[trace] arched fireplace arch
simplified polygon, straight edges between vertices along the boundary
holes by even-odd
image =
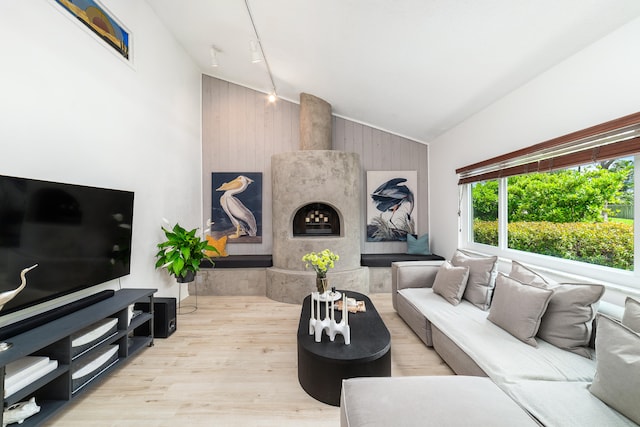
[[[305,205],[298,209],[294,216],[292,225],[294,237],[315,237],[340,236],[340,215],[333,207],[327,204],[318,202],[315,202]]]

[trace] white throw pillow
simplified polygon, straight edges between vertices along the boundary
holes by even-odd
[[[486,310],[490,307],[497,271],[497,256],[483,256],[472,254],[459,250],[457,250],[451,260],[451,264],[458,267],[469,267],[469,276],[463,296],[462,297],[481,309]]]
[[[592,333],[593,321],[597,312],[597,308],[605,290],[604,286],[596,284],[559,284],[549,281],[533,270],[513,260],[511,272],[509,276],[524,283],[539,287],[554,290],[554,293],[542,318],[537,336],[546,341],[560,348],[567,350],[590,359],[592,352],[589,347]]]
[[[503,274],[498,273],[493,300],[487,319],[527,344],[537,347],[537,342],[534,337],[538,331],[541,319],[553,294],[552,290],[525,284]]]
[[[453,305],[458,305],[460,302],[466,286],[469,275],[469,267],[456,267],[445,261],[440,267],[435,278],[433,286],[432,285],[433,292],[440,295]]]
[[[601,400],[633,421],[640,424],[640,334],[609,317],[599,314],[597,320],[596,350],[597,364],[596,372],[593,382],[589,388],[590,392]]]
[[[545,287],[550,284],[545,278],[533,270],[516,261],[512,261],[511,272],[510,271],[509,276],[523,283],[532,285]]]
[[[626,326],[638,333],[640,333],[640,302],[628,296],[625,301],[625,309],[624,314],[622,319],[622,323]]]
[[[605,286],[594,284],[558,284],[547,287],[554,291],[546,311],[542,318],[538,334],[540,338],[558,347],[588,358],[592,356],[588,345],[591,339],[593,324],[599,303],[605,291]]]

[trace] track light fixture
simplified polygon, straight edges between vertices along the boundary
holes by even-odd
[[[271,84],[272,90],[268,97],[269,102],[273,103],[277,98],[277,94],[275,85],[269,64],[266,57],[262,44],[261,40],[258,33],[249,5],[249,0],[245,0],[246,7],[252,26],[255,36],[255,40],[251,40],[251,45],[252,62],[255,63],[259,62],[264,61]]]
[[[210,52],[210,66],[213,67],[218,67],[219,63],[218,64],[217,53],[215,47],[211,47]]]
[[[254,40],[250,40],[251,59],[252,63],[258,63],[262,61],[262,57],[258,48],[258,44],[260,43]]]

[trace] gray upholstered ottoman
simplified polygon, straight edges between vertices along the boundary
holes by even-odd
[[[343,381],[341,400],[341,427],[386,427],[439,426],[456,427],[460,426],[477,427],[517,427],[539,426],[527,413],[502,391],[489,378],[458,376],[418,377],[370,378],[354,378]]]

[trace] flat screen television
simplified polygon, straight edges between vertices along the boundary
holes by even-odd
[[[1,316],[129,274],[131,253],[134,192],[13,177],[0,175],[0,292],[15,289],[20,285],[20,271],[37,263],[37,268],[27,273],[27,286],[0,311]]]

